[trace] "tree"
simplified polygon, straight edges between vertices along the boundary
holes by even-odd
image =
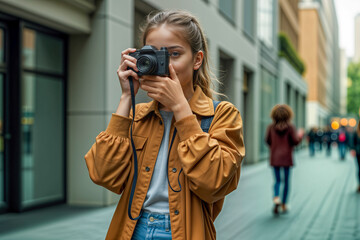
[[[347,112],[349,113],[353,113],[357,115],[359,114],[360,102],[360,62],[356,63],[351,63],[349,64],[347,72],[348,72],[348,77],[349,81],[347,93]]]

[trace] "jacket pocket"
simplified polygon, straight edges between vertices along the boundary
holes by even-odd
[[[133,138],[136,150],[139,151],[137,150],[142,150],[144,147],[147,140],[147,138],[146,137],[138,136],[133,136]]]
[[[133,135],[133,139],[136,151],[137,158],[138,164],[138,170],[139,172],[143,161],[143,159],[142,161],[144,153],[147,140],[147,137],[137,136]]]

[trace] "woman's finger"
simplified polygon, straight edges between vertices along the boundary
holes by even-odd
[[[141,81],[140,88],[149,93],[154,93],[158,91],[158,88],[157,88],[153,86],[143,84],[143,81],[142,83]]]
[[[130,70],[123,71],[123,72],[119,74],[119,77],[122,79],[128,79],[130,76],[134,78],[132,79],[138,80],[139,78],[139,77],[134,71],[129,69]]]
[[[137,50],[134,48],[127,48],[127,49],[121,52],[121,60],[120,64],[123,63],[124,59],[125,61],[124,57],[128,55],[129,53],[134,52]]]
[[[120,70],[123,70],[124,71],[128,69],[128,67],[129,67],[135,70],[135,71],[139,71],[138,70],[135,63],[129,60],[125,60],[120,66]]]
[[[169,68],[170,78],[174,80],[177,79],[177,75],[175,70],[172,65],[173,64],[169,64]]]

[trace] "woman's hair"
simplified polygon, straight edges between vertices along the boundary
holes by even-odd
[[[356,131],[357,131],[358,136],[360,137],[360,119],[359,119]]]
[[[281,125],[288,124],[293,116],[293,112],[291,108],[288,105],[284,104],[277,104],[272,108],[270,116],[273,120],[276,126],[277,125]]]
[[[209,60],[208,45],[204,34],[202,30],[199,22],[191,13],[181,10],[166,10],[147,15],[147,20],[145,24],[141,29],[142,33],[142,41],[145,46],[146,42],[146,39],[150,31],[165,24],[166,25],[178,27],[185,39],[189,44],[191,48],[193,55],[201,50],[204,56],[203,59],[202,64],[198,70],[194,71],[193,83],[194,87],[199,86],[202,90],[208,97],[212,98],[212,94],[220,94],[211,89],[214,87],[212,80],[218,81],[214,74],[210,71],[209,64]]]

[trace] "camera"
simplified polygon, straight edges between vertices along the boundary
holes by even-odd
[[[150,75],[169,76],[169,55],[168,51],[166,47],[162,47],[158,51],[154,46],[146,45],[140,49],[128,54],[137,59],[136,65],[139,71],[137,72],[138,76],[146,75]]]

